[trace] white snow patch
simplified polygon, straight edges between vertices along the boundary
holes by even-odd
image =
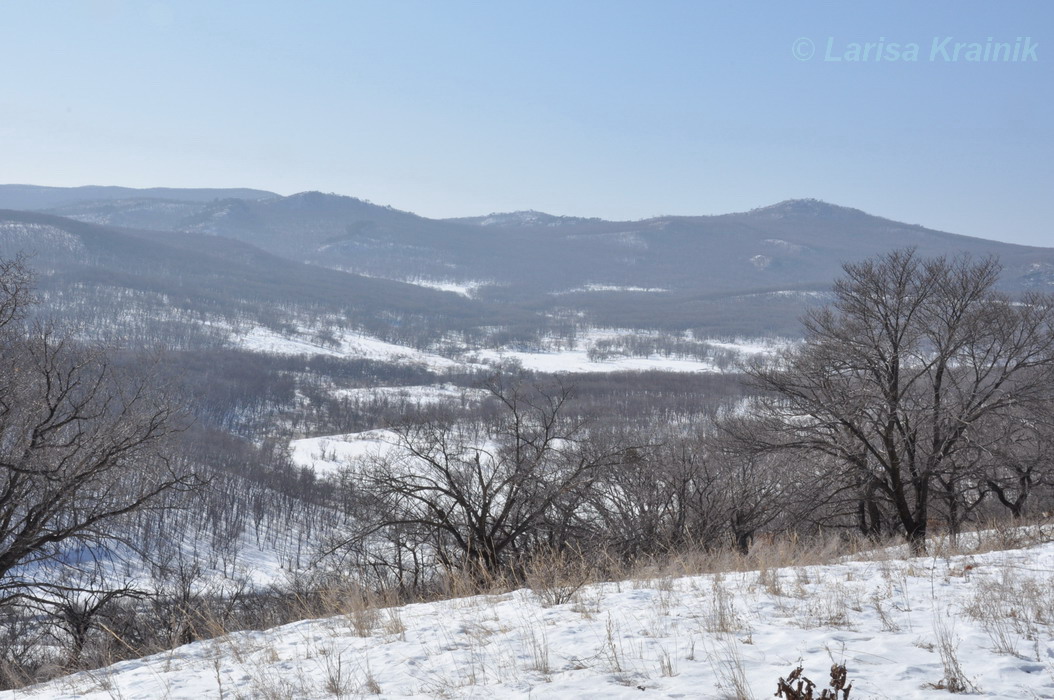
[[[442,385],[420,385],[339,389],[332,391],[331,396],[338,398],[345,398],[356,401],[384,401],[407,404],[419,407],[439,405],[446,403],[477,402],[489,393],[480,389],[458,387],[451,384]]]
[[[311,469],[320,476],[331,475],[356,462],[382,458],[397,449],[398,437],[393,431],[381,429],[357,433],[298,439],[290,442],[290,458],[296,466]]]
[[[766,269],[772,263],[773,259],[769,256],[760,254],[751,257],[750,262],[759,269]]]
[[[700,372],[717,372],[736,371],[734,367],[724,368],[707,359],[661,355],[635,356],[613,354],[600,360],[590,359],[590,350],[598,341],[630,336],[655,336],[662,337],[662,333],[628,329],[597,328],[577,333],[573,347],[554,340],[552,347],[543,350],[507,348],[478,350],[468,355],[472,361],[496,364],[512,361],[518,363],[526,370],[550,373],[575,373],[641,371]],[[696,338],[690,333],[672,336],[700,342],[719,350],[728,350],[743,356],[758,355],[772,355],[793,342],[779,338],[767,338],[720,340]]]
[[[573,288],[568,290],[549,293],[554,296],[585,292],[612,292],[610,291],[623,292],[660,293],[671,291],[667,288],[653,287],[627,286],[591,283],[581,287]]]
[[[668,358],[659,356],[645,357],[617,357],[596,361],[589,359],[587,350],[566,350],[550,352],[529,352],[486,349],[475,352],[473,358],[477,361],[499,364],[510,361],[518,362],[525,370],[550,373],[578,373],[601,372],[642,371],[656,370],[678,372],[717,372],[722,370],[712,363],[700,360]]]
[[[448,280],[407,279],[405,280],[397,280],[405,283],[428,288],[457,294],[468,298],[472,298],[478,289],[491,283],[479,281],[473,281],[463,282]]]
[[[764,242],[769,244],[777,248],[783,249],[793,253],[798,253],[803,250],[803,246],[781,239],[764,239]]]
[[[289,337],[262,326],[255,326],[247,331],[232,334],[233,343],[250,351],[282,355],[325,355],[329,356],[423,365],[433,369],[446,369],[461,366],[457,361],[432,353],[428,353],[411,347],[394,344],[362,333],[347,331],[334,336],[334,343],[323,343],[312,339],[314,335],[309,329],[299,329],[295,336]]]
[[[730,341],[708,340],[704,341],[711,346],[736,352],[743,355],[773,355],[794,344],[794,342],[786,339],[778,338],[760,338],[750,339],[738,338]]]
[[[246,330],[232,332],[233,342],[239,346],[257,352],[287,355],[323,355],[421,365],[437,371],[452,369],[484,369],[510,361],[518,363],[526,370],[550,373],[622,372],[629,371],[713,372],[734,371],[729,367],[723,367],[706,358],[658,354],[643,356],[610,354],[602,359],[590,359],[590,350],[598,341],[622,336],[661,335],[655,332],[626,329],[592,329],[579,332],[573,341],[556,337],[546,340],[537,348],[508,347],[481,349],[465,348],[450,352],[449,357],[387,342],[359,332],[334,332],[332,344],[315,340],[317,333],[309,329],[299,329],[295,335],[284,335],[260,325]],[[718,350],[730,350],[741,355],[772,354],[791,343],[781,339],[764,338],[760,339],[713,340],[702,338],[698,340]],[[382,388],[344,390],[348,396],[363,397],[369,392],[393,398],[409,390],[411,403],[461,399],[459,391],[431,391],[431,398],[425,398],[424,389]],[[678,336],[691,339],[691,333]]]

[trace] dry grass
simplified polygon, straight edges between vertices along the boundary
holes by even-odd
[[[707,650],[707,655],[713,669],[719,679],[718,690],[722,693],[721,697],[730,700],[754,700],[754,696],[747,682],[743,659],[739,651],[740,641],[730,634],[717,635],[714,641]]]
[[[545,607],[561,605],[572,602],[580,589],[587,584],[598,579],[596,568],[579,550],[568,549],[566,550],[544,550],[532,557],[525,570],[524,581]]]
[[[743,678],[739,644],[750,639],[750,622],[736,606],[727,582],[736,574],[756,571],[756,577],[736,577],[757,594],[769,593],[784,614],[797,617],[803,627],[852,628],[855,613],[866,607],[876,611],[886,632],[912,631],[911,608],[896,592],[906,590],[906,576],[935,574],[952,579],[974,576],[969,564],[957,559],[940,566],[940,558],[1031,545],[1052,540],[1054,527],[1041,524],[1025,527],[990,527],[960,535],[954,546],[944,536],[933,537],[930,558],[894,563],[907,555],[904,544],[837,537],[803,540],[795,537],[760,538],[748,553],[698,548],[628,562],[603,553],[589,555],[573,550],[540,553],[524,566],[521,578],[498,577],[475,571],[449,570],[415,595],[367,587],[353,576],[298,580],[271,608],[281,608],[257,621],[278,624],[302,619],[337,616],[355,636],[403,640],[407,631],[400,606],[409,602],[480,596],[470,603],[487,608],[525,584],[543,606],[570,605],[572,610],[590,619],[602,613],[603,590],[590,584],[612,582],[608,590],[628,587],[652,589],[652,613],[640,628],[659,645],[647,659],[643,650],[626,647],[617,624],[609,619],[605,638],[598,645],[595,658],[579,662],[600,667],[626,681],[677,675],[676,658],[695,659],[697,641],[718,660],[723,691],[730,697],[750,697]],[[981,622],[997,653],[1036,656],[1042,626],[1054,624],[1054,575],[1018,570],[1008,564],[999,579],[978,579],[974,599],[964,612]],[[526,621],[521,660],[496,658],[487,651],[487,624],[448,642],[472,647],[453,679],[436,679],[436,694],[457,694],[457,688],[484,683],[504,671],[521,668],[546,678],[555,671],[546,634],[539,621]],[[325,693],[334,697],[377,693],[377,684],[368,670],[349,666],[342,654],[319,652],[318,660],[325,666]],[[954,631],[946,620],[934,626],[932,649],[940,655],[945,675],[935,685],[960,691],[974,688],[957,661]],[[816,567],[849,559],[874,563],[877,586],[866,593],[855,580],[825,580]],[[223,636],[240,628],[221,606],[206,606],[186,621],[195,637]],[[669,613],[689,595],[679,577],[712,574],[710,581],[702,583],[696,627],[682,630]],[[294,680],[273,678],[262,669],[249,673],[259,698],[306,690]],[[67,670],[41,661],[31,675],[21,666],[0,668],[10,684],[32,683]],[[131,657],[138,649],[122,646],[120,632],[114,631],[107,654],[95,655],[102,664]],[[238,643],[221,651],[240,665],[260,655]],[[137,651],[160,651],[159,643]]]
[[[934,620],[934,632],[936,639],[936,649],[940,657],[944,672],[944,677],[933,686],[939,689],[943,689],[953,693],[980,693],[979,688],[968,679],[958,658],[958,647],[959,641],[954,632],[954,623],[943,613],[937,611]]]

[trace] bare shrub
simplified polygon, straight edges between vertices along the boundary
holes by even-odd
[[[534,555],[526,567],[524,578],[527,585],[546,607],[561,605],[572,602],[580,589],[585,585],[595,579],[595,571],[579,550],[569,548],[564,550],[544,549]]]
[[[943,613],[938,612],[934,618],[934,630],[936,638],[936,647],[941,660],[944,671],[944,677],[933,686],[936,688],[946,690],[952,693],[975,693],[981,691],[967,678],[958,658],[958,639],[954,634],[953,625]]]
[[[831,666],[829,687],[820,689],[818,696],[814,691],[818,688],[815,683],[803,675],[804,668],[799,666],[790,673],[785,680],[782,676],[778,681],[775,696],[789,700],[847,700],[852,688],[852,683],[847,683],[847,670],[844,664],[835,664]]]

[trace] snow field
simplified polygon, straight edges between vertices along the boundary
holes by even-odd
[[[659,357],[620,357],[597,361],[589,359],[587,349],[546,352],[534,352],[483,350],[474,353],[475,360],[497,365],[510,360],[518,363],[526,370],[549,373],[578,373],[635,371],[716,372],[720,371],[713,363],[696,360]]]
[[[385,457],[399,448],[398,436],[393,432],[384,428],[358,433],[299,439],[290,442],[290,456],[295,465],[313,470],[320,476],[332,475],[354,463],[367,462]]]
[[[399,363],[423,365],[433,370],[442,370],[460,367],[461,363],[439,355],[392,343],[365,334],[354,332],[345,332],[335,338],[336,343],[332,345],[319,343],[312,338],[313,334],[305,329],[300,329],[300,333],[293,337],[287,337],[260,325],[239,334],[233,334],[232,341],[238,346],[254,352],[282,355],[323,355],[375,360]]]
[[[986,698],[1054,697],[1054,544],[1031,548],[943,558],[894,559],[885,554],[827,565],[622,581],[566,589],[567,603],[545,606],[543,588],[373,610],[351,606],[346,614],[323,620],[303,621],[264,632],[244,632],[61,679],[35,688],[0,694],[0,699],[30,697],[63,698],[380,697],[563,698],[718,697],[771,697],[778,680],[798,665],[822,688],[833,662],[846,663],[855,698],[943,698],[951,675]]]
[[[644,371],[694,372],[724,372],[713,362],[705,360],[654,355],[646,357],[620,355],[601,360],[590,359],[589,350],[597,341],[615,339],[621,336],[647,335],[651,332],[631,329],[594,329],[578,334],[574,349],[564,347],[562,343],[545,352],[502,349],[482,349],[469,354],[471,361],[498,364],[511,360],[518,363],[526,370],[550,373],[570,373]],[[746,357],[757,355],[771,356],[791,343],[785,339],[771,338],[716,340],[702,338],[696,339],[718,349],[731,351]],[[687,338],[694,339],[690,333]]]
[[[345,331],[334,337],[334,343],[325,344],[316,339],[317,332],[302,327],[296,335],[287,336],[261,326],[254,326],[246,330],[232,331],[231,343],[250,351],[283,355],[322,355],[421,365],[436,371],[464,369],[483,369],[512,361],[531,371],[555,373],[621,372],[626,371],[717,372],[724,371],[714,363],[706,360],[655,355],[646,357],[620,355],[601,360],[590,359],[589,350],[597,341],[646,332],[629,329],[595,329],[579,334],[573,349],[567,347],[563,340],[554,339],[551,349],[542,350],[492,349],[478,349],[466,348],[450,357],[388,342],[359,332]],[[789,343],[785,339],[737,339],[732,341],[702,340],[715,348],[732,351],[744,356],[759,355],[772,355]]]

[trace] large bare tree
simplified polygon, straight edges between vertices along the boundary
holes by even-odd
[[[793,450],[830,455],[861,484],[861,498],[881,498],[891,509],[896,523],[918,552],[924,549],[936,483],[963,488],[976,482],[965,477],[986,437],[997,432],[986,429],[993,423],[1010,419],[1047,400],[1054,386],[1054,305],[1050,297],[1031,293],[1015,301],[995,291],[1000,266],[992,259],[977,261],[966,257],[921,259],[911,250],[901,250],[844,267],[845,276],[834,285],[835,302],[804,317],[806,340],[774,366],[755,365],[749,374],[764,396],[755,403],[760,424],[739,436],[761,450]]]
[[[565,416],[571,389],[560,386],[547,389],[501,375],[488,384],[495,406],[490,420],[472,424],[435,420],[398,428],[395,449],[364,468],[360,478],[372,512],[365,518],[366,534],[382,531],[398,532],[401,542],[408,538],[432,549],[444,564],[493,574],[505,569],[515,557],[524,557],[532,546],[559,547],[567,524],[564,516],[573,515],[600,471],[624,461],[625,449],[595,442],[583,426]]]
[[[0,262],[0,603],[36,596],[60,585],[45,570],[47,564],[65,560],[75,548],[92,549],[121,538],[114,526],[122,516],[149,505],[164,491],[189,485],[191,477],[167,458],[168,439],[182,424],[174,404],[141,373],[119,369],[105,352],[88,347],[45,323],[25,320],[32,278],[22,261]]]

